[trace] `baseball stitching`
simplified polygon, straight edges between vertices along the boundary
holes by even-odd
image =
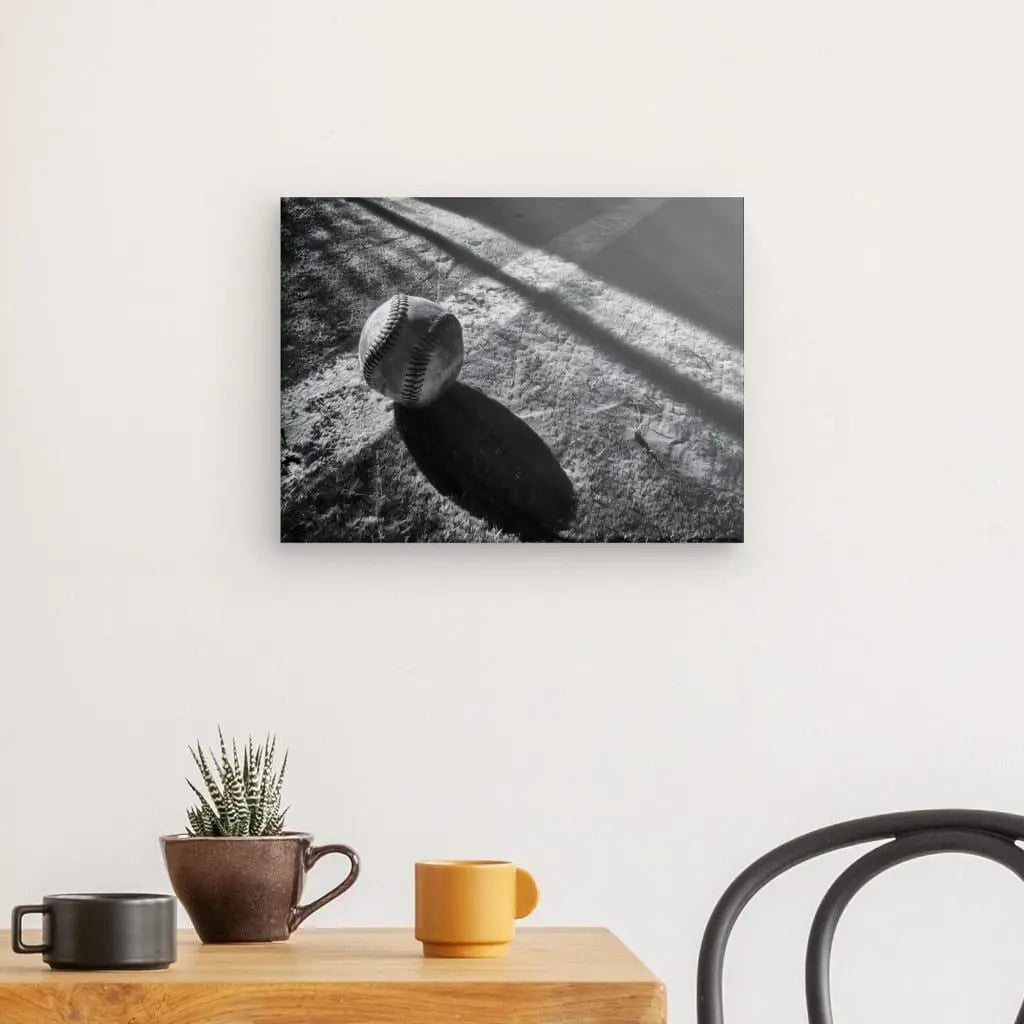
[[[407,314],[409,300],[407,295],[399,294],[395,298],[393,307],[379,334],[366,353],[362,368],[364,379],[368,385],[373,386],[373,378],[383,359],[386,351],[394,340]]]
[[[410,354],[402,385],[401,398],[403,402],[414,404],[419,400],[431,358],[435,349],[438,335],[443,328],[456,319],[451,312],[443,312],[431,323],[424,336],[416,344]]]

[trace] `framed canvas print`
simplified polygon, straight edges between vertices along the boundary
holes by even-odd
[[[740,198],[441,198],[405,199],[284,198],[281,207],[281,539],[290,542],[735,542],[743,539],[743,204]]]

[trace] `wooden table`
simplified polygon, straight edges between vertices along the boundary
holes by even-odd
[[[664,986],[608,931],[601,929],[520,929],[507,958],[499,960],[426,960],[409,929],[300,930],[289,942],[232,946],[201,945],[192,933],[179,933],[178,962],[166,971],[60,972],[48,969],[38,956],[15,955],[10,949],[10,932],[0,932],[0,1023],[5,1024],[335,1024],[587,1024],[664,1024],[666,1009]]]

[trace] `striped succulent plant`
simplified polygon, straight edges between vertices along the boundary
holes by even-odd
[[[207,792],[203,793],[190,779],[187,783],[200,802],[187,810],[188,834],[192,836],[256,836],[281,834],[286,811],[281,809],[282,784],[287,762],[286,751],[279,770],[274,766],[276,738],[268,736],[265,742],[255,745],[251,736],[244,746],[240,759],[236,742],[232,739],[230,755],[221,730],[218,726],[219,757],[212,748],[205,755],[199,743],[189,749]]]

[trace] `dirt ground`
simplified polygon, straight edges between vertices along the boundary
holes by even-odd
[[[285,541],[740,541],[743,535],[743,411],[742,210],[741,200],[287,199],[282,201],[281,530]],[[465,362],[458,386],[422,412],[399,408],[366,387],[355,354],[361,327],[373,308],[397,292],[429,297],[454,312],[464,326]]]

